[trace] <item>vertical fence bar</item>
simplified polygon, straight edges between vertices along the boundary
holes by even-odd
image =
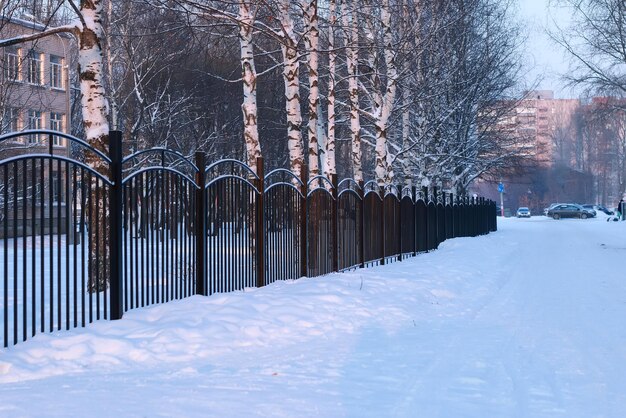
[[[111,131],[109,134],[110,146],[109,150],[111,161],[111,180],[113,184],[110,188],[109,210],[110,216],[109,240],[110,250],[110,316],[112,320],[121,319],[123,314],[122,269],[122,241],[123,237],[122,210],[122,136],[120,131]]]
[[[265,230],[263,211],[264,213],[264,180],[265,176],[264,169],[264,161],[262,157],[258,157],[256,161],[257,163],[257,177],[258,175],[257,185],[259,193],[256,200],[255,238],[256,242],[257,278],[257,287],[261,287],[265,285],[265,255],[264,242]]]
[[[206,247],[207,243],[206,212],[205,179],[205,167],[206,163],[204,153],[200,152],[195,152],[195,163],[198,169],[196,176],[196,182],[199,187],[196,191],[195,229],[196,247],[196,269],[197,273],[196,282],[196,294],[208,296],[206,282]]]

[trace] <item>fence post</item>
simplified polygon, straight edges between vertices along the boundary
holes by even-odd
[[[424,250],[428,252],[430,248],[429,235],[429,219],[428,202],[429,200],[428,187],[422,185],[422,195],[425,208],[424,211],[424,215],[422,225],[423,230],[423,234],[425,234],[425,246]]]
[[[110,255],[110,313],[111,320],[121,319],[123,315],[123,291],[122,287],[123,269],[122,263],[123,257],[122,250],[123,230],[123,202],[122,193],[123,189],[122,180],[122,135],[120,131],[109,131],[109,154],[111,161],[111,177],[112,185],[110,189],[109,209],[110,221],[109,237]]]
[[[433,202],[435,206],[435,218],[434,225],[435,245],[434,249],[437,249],[440,243],[439,236],[440,238],[439,223],[439,209],[438,204],[439,206],[438,195],[438,188],[434,185],[432,189],[432,194]]]
[[[399,253],[398,256],[398,261],[402,261],[402,253],[403,255],[402,246],[402,212],[403,186],[400,184],[398,189],[399,193],[399,198],[398,223],[397,221],[398,226],[395,232],[397,235]]]
[[[257,186],[259,193],[257,198],[255,224],[256,223],[255,233],[256,249],[256,263],[257,287],[263,287],[265,284],[265,250],[264,241],[265,235],[264,212],[264,161],[262,157],[257,157],[256,161],[258,178],[257,182]]]
[[[360,268],[365,268],[365,205],[365,199],[364,182],[365,181],[361,180],[358,182],[359,186],[360,208],[361,218],[359,228],[359,250],[360,264]]]
[[[206,164],[204,152],[195,152],[195,163],[198,169],[196,176],[196,182],[199,187],[196,191],[195,234],[196,240],[196,294],[201,295],[208,295],[208,290],[206,284],[206,256],[207,234],[206,222],[207,210],[207,205],[205,189],[205,168]]]
[[[385,264],[385,258],[386,244],[385,246],[386,236],[385,237],[386,229],[385,196],[385,191],[384,187],[379,186],[379,192],[382,198],[381,211],[381,221],[380,226],[381,238],[380,243],[382,256],[380,264],[383,265]]]
[[[301,226],[300,224],[301,232],[300,252],[301,262],[301,277],[306,277],[308,273],[308,250],[307,246],[308,240],[307,222],[308,182],[309,178],[308,173],[308,165],[304,164],[301,167],[301,179],[302,183],[301,190],[302,195],[301,208]]]
[[[416,208],[417,200],[417,187],[412,185],[411,192],[411,197],[413,210],[412,213],[414,226],[413,231],[414,238],[413,243],[413,256],[417,256],[417,249],[418,245],[417,240],[418,240],[417,225],[417,216],[416,218],[417,212]]]
[[[332,262],[332,268],[334,272],[339,272],[339,260],[338,237],[338,187],[337,174],[331,174],[332,192],[332,197],[331,220],[332,218],[331,224],[332,246],[331,250]]]

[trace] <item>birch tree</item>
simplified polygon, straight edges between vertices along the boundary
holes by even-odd
[[[366,63],[368,71],[367,79],[368,83],[362,87],[368,91],[369,105],[367,109],[360,109],[363,114],[372,121],[375,131],[375,178],[380,186],[389,183],[392,176],[388,153],[389,151],[387,140],[389,118],[390,118],[395,103],[398,77],[391,27],[391,14],[389,8],[389,0],[382,0],[379,10],[380,14],[380,29],[382,46],[378,42],[375,7],[372,1],[366,2],[366,15],[364,28],[367,47],[367,58]],[[383,60],[381,64],[379,51],[382,51]]]
[[[335,87],[336,67],[337,53],[335,49],[335,38],[334,33],[335,29],[337,9],[336,0],[329,0],[328,44],[329,55],[328,76],[327,113],[327,133],[325,151],[325,162],[323,172],[325,176],[329,178],[336,173],[335,144],[335,94]]]
[[[295,31],[295,25],[292,16],[291,5],[293,3],[289,0],[281,0],[280,7],[280,20],[282,28],[282,39],[281,48],[283,60],[283,78],[285,93],[285,100],[287,120],[288,151],[291,171],[299,178],[304,162],[304,154],[302,138],[302,117],[301,113],[299,63],[298,42]]]
[[[309,88],[308,97],[308,121],[307,125],[308,145],[308,160],[310,176],[320,175],[319,163],[318,123],[319,89],[319,58],[318,54],[319,42],[318,13],[318,7],[317,0],[303,0],[303,10],[305,25],[305,32],[304,41],[306,45]]]
[[[351,140],[351,155],[352,171],[354,179],[359,182],[364,180],[362,168],[361,133],[358,77],[359,77],[358,68],[359,34],[357,24],[357,1],[353,0],[349,9],[349,0],[345,0],[342,4],[343,8],[343,24],[346,29],[346,58],[349,104],[349,113]]]
[[[239,8],[238,19],[240,44],[241,50],[241,62],[243,86],[243,98],[242,108],[244,123],[244,140],[247,153],[248,165],[257,173],[256,159],[261,156],[261,150],[258,132],[257,117],[257,104],[256,91],[257,77],[254,58],[254,48],[252,36],[254,27],[254,13],[252,1],[248,0],[239,0]]]
[[[241,106],[243,121],[243,139],[247,164],[253,171],[257,172],[256,159],[262,155],[258,129],[257,84],[257,74],[255,62],[254,43],[253,35],[255,30],[256,16],[260,2],[256,0],[238,0],[234,2],[183,0],[173,3],[156,0],[156,6],[162,9],[180,13],[186,16],[193,16],[192,22],[199,24],[196,19],[207,21],[215,20],[233,25],[236,29],[239,45],[240,77],[237,81],[242,81],[243,98]]]

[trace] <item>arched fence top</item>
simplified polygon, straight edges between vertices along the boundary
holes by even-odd
[[[271,184],[264,189],[264,193],[269,193],[270,191],[279,187],[285,187],[289,189],[291,189],[296,193],[297,193],[299,197],[303,197],[303,195],[300,189],[293,184],[292,183],[284,182],[276,182]]]
[[[205,188],[208,188],[217,183],[229,179],[233,179],[243,183],[248,186],[257,194],[261,193],[255,184],[254,184],[249,180],[243,177],[236,175],[232,175],[228,174],[226,175],[222,175],[215,177],[211,179],[205,184]]]
[[[405,197],[410,197],[413,202],[414,197],[413,194],[413,188],[408,186],[404,186],[401,191],[400,198],[402,199]]]
[[[319,186],[314,189],[320,189],[320,188],[332,190],[334,189],[334,186],[331,180],[326,177],[322,175],[316,175],[309,179],[307,186],[310,190],[311,189],[311,185],[315,183],[316,182],[320,182]]]
[[[357,181],[351,178],[347,178],[342,180],[338,183],[337,187],[339,194],[340,194],[347,191],[352,191],[358,194],[362,191],[361,187]]]
[[[245,163],[235,159],[223,159],[215,162],[211,164],[205,168],[205,172],[208,176],[212,174],[217,175],[218,178],[227,175],[227,176],[238,177],[245,179],[244,175],[248,175],[255,180],[259,180],[259,176]],[[221,174],[218,172],[223,168],[227,174]],[[237,173],[237,169],[241,170]]]
[[[8,158],[0,161],[0,166],[14,162],[25,160],[48,159],[56,160],[66,162],[77,166],[85,170],[104,182],[107,185],[111,186],[113,183],[109,178],[84,163],[61,155],[41,154],[25,154]]]
[[[374,192],[378,194],[380,193],[380,188],[378,184],[375,180],[370,180],[364,184],[363,189],[365,194],[372,192]]]
[[[38,141],[32,144],[33,148],[42,147],[47,146],[49,151],[47,155],[53,155],[54,145],[52,141],[54,137],[60,137],[66,139],[72,143],[77,144],[86,150],[93,153],[103,161],[109,164],[113,161],[103,152],[97,149],[92,145],[81,139],[66,133],[43,129],[34,129],[32,130],[27,130],[5,134],[0,136],[0,143],[22,137],[45,136],[48,142],[47,144],[42,141]],[[67,148],[69,149],[69,143]]]
[[[266,187],[267,185],[266,191],[270,186],[282,184],[288,184],[296,188],[296,185],[303,186],[304,184],[301,179],[289,170],[283,168],[279,168],[271,171],[265,175],[264,180]]]
[[[335,200],[335,198],[331,192],[325,188],[323,187],[319,187],[308,191],[307,196],[307,198],[309,198],[315,194],[322,194],[327,195],[330,199]]]
[[[188,158],[181,153],[180,152],[161,147],[155,147],[149,149],[138,151],[134,153],[123,158],[122,164],[126,164],[128,162],[132,160],[139,160],[143,156],[148,156],[151,154],[156,154],[161,160],[161,166],[166,166],[166,156],[174,157],[174,162],[180,162],[185,164],[192,168],[194,173],[199,171],[199,168]]]
[[[151,172],[159,172],[157,173],[166,172],[171,173],[185,180],[191,184],[197,189],[200,189],[200,185],[197,184],[194,179],[179,171],[170,167],[150,166],[138,170],[126,177],[122,180],[122,184],[126,184],[134,178],[144,173]]]
[[[400,192],[399,188],[395,185],[391,184],[384,186],[384,196],[392,195],[393,196],[397,199],[401,198],[400,197]]]

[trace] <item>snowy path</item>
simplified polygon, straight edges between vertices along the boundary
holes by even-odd
[[[506,219],[499,224],[500,232],[475,239],[456,239],[444,243],[439,250],[400,263],[321,278],[277,283],[264,288],[206,298],[196,297],[127,313],[122,321],[97,323],[85,329],[44,335],[0,353],[0,416],[71,416],[325,417],[623,417],[626,405],[626,223],[535,218],[528,220]]]

